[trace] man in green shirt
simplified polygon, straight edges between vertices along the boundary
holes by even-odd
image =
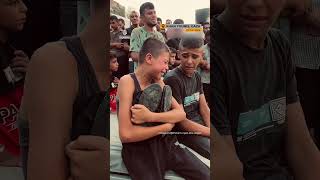
[[[155,38],[165,43],[165,39],[161,33],[157,31],[156,31],[155,27],[157,24],[157,17],[156,12],[152,3],[148,2],[146,2],[140,6],[140,14],[141,18],[144,23],[144,26],[137,28],[134,29],[131,34],[130,43],[130,47],[131,57],[134,62],[134,68],[135,70],[138,65],[139,52],[145,40],[151,37]]]

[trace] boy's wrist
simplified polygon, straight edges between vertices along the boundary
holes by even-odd
[[[156,117],[156,113],[152,112],[150,112],[150,115],[148,119],[146,120],[149,122],[154,122],[156,118],[155,115]]]

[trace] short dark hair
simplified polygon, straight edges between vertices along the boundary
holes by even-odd
[[[110,16],[110,21],[114,20],[118,21],[119,19],[118,20],[117,16],[113,15]]]
[[[157,19],[158,22],[159,20],[162,24],[162,20],[159,16]]]
[[[146,55],[149,53],[155,58],[159,57],[160,54],[164,52],[170,52],[169,48],[166,44],[155,38],[147,38],[149,39],[145,40],[143,44],[139,53],[139,64],[140,64],[144,63]]]
[[[109,56],[110,58],[110,61],[115,58],[117,58],[116,53],[114,51],[110,51],[109,55],[110,54]]]
[[[120,18],[119,17],[118,21],[121,21],[124,25],[125,23],[124,19]]]
[[[140,10],[140,16],[144,16],[145,10],[148,9],[154,9],[154,5],[150,2],[147,2],[143,3],[140,7],[139,12]]]
[[[179,49],[185,48],[190,49],[196,49],[200,48],[204,45],[204,41],[200,36],[190,35],[186,35],[182,37],[179,45]]]
[[[178,38],[171,38],[173,39],[169,39],[166,43],[169,47],[176,49],[180,49],[179,48],[180,39]]]
[[[181,19],[178,19],[174,20],[173,24],[184,24],[184,21]]]
[[[177,50],[175,48],[169,47],[170,51],[170,53],[177,53]]]

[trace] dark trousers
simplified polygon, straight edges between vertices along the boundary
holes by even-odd
[[[207,137],[205,137],[197,135],[191,135],[185,134],[187,135],[177,135],[178,141],[183,144],[187,146],[198,153],[202,156],[210,160],[210,139]]]
[[[315,70],[300,68],[296,68],[297,89],[299,94],[300,101],[303,109],[306,121],[309,128],[314,128],[314,137],[319,148],[320,142],[320,115],[319,111],[320,93],[320,70]]]
[[[188,150],[182,147],[177,143],[177,139],[175,135],[159,135],[155,137],[144,141],[133,143],[124,143],[122,151],[122,157],[130,176],[134,180],[163,180],[165,175],[165,170],[171,170],[173,171],[187,180],[210,180],[210,170],[207,166]]]

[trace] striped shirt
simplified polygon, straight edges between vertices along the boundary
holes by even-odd
[[[291,26],[291,37],[290,35],[292,54],[292,58],[293,62],[297,67],[309,69],[319,69],[320,65],[320,36],[316,36],[308,34],[306,30],[309,27],[301,27]],[[311,11],[316,10],[320,13],[320,0],[312,0]],[[320,18],[319,14],[317,17]],[[316,34],[320,34],[320,31],[319,33]]]

